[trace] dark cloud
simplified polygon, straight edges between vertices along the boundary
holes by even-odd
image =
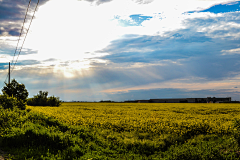
[[[46,90],[52,95],[60,96],[62,100],[75,100],[92,101],[96,100],[109,99],[117,101],[122,101],[130,99],[149,99],[165,97],[179,98],[198,97],[225,97],[230,96],[234,99],[239,99],[238,93],[230,89],[228,90],[202,90],[194,91],[182,89],[176,89],[172,88],[166,89],[130,90],[127,92],[123,92],[105,93],[100,91],[116,88],[129,88],[152,83],[159,83],[177,79],[186,78],[188,74],[194,77],[193,70],[198,77],[199,68],[193,68],[195,69],[180,67],[175,64],[172,66],[165,66],[137,68],[124,69],[110,68],[112,67],[106,68],[90,69],[80,74],[74,78],[69,79],[59,75],[62,73],[53,73],[53,68],[49,67],[45,69],[38,68],[26,67],[21,70],[15,70],[13,73],[19,82],[24,83],[32,96],[37,94],[39,90]],[[203,80],[193,80],[190,78],[184,82],[188,83],[199,82],[204,83]],[[26,61],[21,63],[29,64],[38,63],[33,61]],[[80,89],[80,93],[69,93],[68,90],[76,91]],[[210,70],[208,74],[215,74],[215,70]],[[152,76],[155,75],[159,75],[165,78],[163,79]],[[200,72],[209,71],[205,68],[201,69]],[[5,67],[9,66],[6,62]],[[0,76],[3,78],[7,75]],[[198,63],[204,63],[202,61]],[[216,78],[216,75],[212,76]],[[205,80],[205,81],[209,82],[209,80]]]
[[[25,15],[29,2],[29,0],[3,0],[1,1],[0,2],[0,21],[4,20],[5,21],[11,21],[22,20],[22,22]],[[31,3],[29,10],[30,12],[34,10],[37,3],[37,0],[32,0]],[[45,4],[45,3],[50,0],[40,0],[39,5],[40,6]]]
[[[0,2],[0,26],[4,28],[5,29],[1,29],[0,27],[0,35],[1,37],[1,33],[6,32],[11,35],[14,36],[19,36],[19,34],[21,30],[21,28],[25,15],[28,5],[29,1],[27,0],[3,0],[1,1]],[[33,12],[37,3],[37,0],[32,0],[31,3],[29,10],[29,12]],[[49,0],[40,0],[39,6],[43,5]],[[31,19],[31,17],[29,14],[27,17],[27,21]]]
[[[7,33],[12,36],[19,36],[20,32],[18,31],[21,31],[17,28],[6,28],[6,30],[3,26],[3,28],[0,28],[0,36],[4,34],[2,33]]]
[[[7,1],[3,1],[1,2],[0,3],[0,20],[3,21],[1,20],[8,21],[14,21],[22,19],[24,15],[24,11],[18,4],[18,0],[17,2],[15,1],[16,2]],[[12,5],[14,4],[12,3],[16,3],[18,5]],[[10,4],[11,2],[12,4]]]
[[[16,64],[14,60],[14,63],[11,63],[11,70],[13,70],[13,67],[15,71],[16,68],[14,67],[18,66],[29,66],[39,64],[41,64],[41,62],[36,60],[20,60],[22,61],[18,61]],[[8,70],[9,68],[9,63],[0,63],[0,70]],[[21,73],[23,73],[22,70]]]
[[[20,34],[18,29],[14,28],[16,29],[12,29],[7,32],[12,36],[19,36],[19,34]]]
[[[36,60],[23,60],[19,61],[15,64],[16,63],[11,63],[11,69],[12,69],[14,65],[17,66],[23,66],[30,65],[41,64],[41,62]],[[0,63],[0,70],[8,70],[9,66],[9,63]]]
[[[4,50],[4,52],[0,52],[0,55],[5,54],[3,55],[7,55],[14,56],[14,52],[15,54],[14,61],[15,62],[17,58],[18,54],[19,56],[20,46],[18,48],[16,52],[15,52],[16,48],[12,46],[6,45],[2,45],[0,44],[1,51],[2,50]],[[20,51],[20,55],[25,55],[34,54],[38,53],[38,51],[30,49],[23,48],[21,52]],[[13,59],[7,59],[12,62]],[[7,60],[6,57],[5,60]],[[17,45],[17,42],[16,43]]]
[[[219,26],[232,22],[240,25],[240,17],[238,13],[229,13],[219,17],[197,18],[185,20],[183,23],[188,28],[165,33],[164,37],[158,36],[146,36],[130,35],[125,38],[118,40],[114,41],[106,48],[101,52],[107,52],[111,54],[103,58],[108,59],[116,63],[118,63],[135,60],[140,62],[145,61],[153,61],[158,57],[161,59],[172,59],[187,58],[191,56],[195,56],[201,54],[207,55],[220,54],[221,49],[231,49],[235,47],[239,44],[239,38],[232,37],[240,32],[239,28],[235,26],[227,26],[223,28],[217,28],[212,31],[207,27],[215,26]],[[153,50],[146,53],[143,53],[147,50]],[[205,31],[198,31],[205,28]],[[221,39],[217,38],[221,36]]]
[[[23,60],[19,61],[15,64],[21,66],[32,65],[41,64],[41,62],[36,60]]]
[[[200,77],[207,81],[212,81],[223,80],[227,78],[232,78],[236,76],[240,73],[240,54],[230,55],[222,55],[224,50],[229,50],[239,48],[240,37],[236,36],[240,31],[235,25],[224,27],[226,29],[217,28],[212,31],[209,29],[199,32],[203,28],[207,28],[213,26],[220,26],[220,24],[228,24],[228,22],[233,22],[240,25],[240,15],[236,13],[229,13],[219,17],[199,18],[189,19],[184,22],[186,29],[182,29],[168,32],[163,36],[150,36],[128,35],[124,38],[118,40],[112,41],[109,46],[98,52],[108,53],[110,54],[100,58],[110,61],[113,64],[111,69],[99,71],[100,75],[104,75],[103,82],[110,83],[111,80],[121,82],[119,86],[126,84],[130,86],[134,86],[160,82],[164,82],[177,79],[182,79],[191,77]],[[138,68],[131,67],[131,65],[136,63],[146,64],[146,66]],[[116,69],[119,64],[124,69],[120,70]],[[158,74],[161,78],[154,76]],[[151,64],[157,64],[152,67]],[[115,74],[120,75],[122,76],[115,76]],[[101,78],[98,77],[100,82]],[[165,65],[160,65],[162,63]]]
[[[234,91],[228,89],[210,90],[196,90],[194,91],[182,89],[167,88],[165,89],[160,89],[140,90],[134,90],[126,92],[121,92],[111,95],[113,94],[107,94],[107,98],[108,97],[112,100],[120,101],[127,100],[132,100],[130,99],[139,100],[156,99],[165,97],[174,98],[197,98],[216,97],[229,97],[229,95],[231,95],[233,100],[239,99],[239,93],[237,93]]]
[[[178,33],[169,33],[167,38],[159,36],[144,36],[136,38],[129,38],[113,41],[111,45],[104,49],[102,52],[109,53],[111,54],[102,58],[107,59],[115,63],[134,62],[144,62],[148,63],[150,62],[169,59],[174,60],[178,59],[187,58],[194,56],[198,54],[204,54],[208,51],[204,51],[203,45],[209,48],[204,48],[210,52],[212,52],[208,50],[211,49],[213,44],[212,39],[204,35],[204,33],[196,33],[190,36],[191,30],[187,29],[188,30],[179,30]]]
[[[8,69],[9,67],[9,63],[0,63],[0,70]]]

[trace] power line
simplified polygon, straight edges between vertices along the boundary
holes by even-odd
[[[14,64],[13,68],[10,73],[13,72],[15,65],[16,64],[22,49],[25,41],[28,33],[33,19],[38,6],[40,0],[38,0],[37,4],[35,8],[35,10],[33,15],[29,26],[25,37],[20,50],[17,58]]]
[[[26,11],[24,20],[21,30],[18,40],[18,41],[14,54],[12,62],[13,64],[14,59],[18,46],[20,40],[23,30],[27,15],[31,2],[31,0],[29,0],[29,3]],[[5,84],[7,79],[9,75],[9,71],[6,77],[4,82],[3,83],[3,84],[2,89],[4,85]]]
[[[21,51],[26,38],[31,25],[33,19],[38,5],[39,4],[39,0],[38,1],[38,3],[37,4],[33,15],[28,29],[24,40],[20,50],[16,61],[15,62],[14,66],[12,70],[10,68],[10,73],[9,71],[4,82],[3,83],[2,89],[4,85],[5,84],[7,79],[9,75],[13,70],[15,66],[15,64],[16,64]],[[18,46],[23,30],[27,15],[31,2],[31,0],[29,0],[29,2],[28,7],[26,11],[24,20],[21,30],[18,41],[14,54],[12,62],[13,63],[15,55],[17,51]]]
[[[18,41],[15,51],[14,56],[12,62],[13,64],[14,59],[18,46],[22,33],[26,19],[29,7],[30,7],[31,1],[32,0],[30,0],[28,6],[27,10],[26,11],[24,20],[21,30]]]

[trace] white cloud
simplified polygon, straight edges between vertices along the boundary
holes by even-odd
[[[221,53],[222,51],[222,55],[229,55],[240,54],[240,48],[236,48],[237,49],[226,50],[222,50]]]
[[[202,1],[184,0],[180,1],[176,0],[162,1],[144,1],[144,4],[138,3],[140,1],[116,0],[97,6],[95,6],[88,2],[84,1],[68,0],[53,0],[46,3],[45,5],[40,7],[36,15],[36,19],[33,21],[30,32],[25,43],[24,47],[39,51],[39,53],[46,59],[53,58],[66,59],[78,59],[85,58],[83,55],[84,52],[93,52],[101,49],[107,46],[112,40],[117,39],[126,34],[154,35],[155,34],[182,28],[185,28],[181,23],[186,17],[182,16],[181,14],[188,11],[211,6],[213,4],[227,1]],[[130,20],[129,16],[135,14],[140,14],[154,17],[150,20],[143,22],[143,26],[122,27],[117,25],[116,21],[113,20],[115,16],[120,16],[121,19]],[[161,12],[161,16],[157,14]]]
[[[142,1],[116,0],[98,5],[94,5],[91,3],[85,1],[69,0],[51,0],[39,8],[31,27],[27,38],[24,47],[29,49],[36,50],[36,54],[24,55],[19,56],[19,60],[36,60],[41,61],[53,58],[58,60],[50,63],[56,64],[55,70],[60,71],[61,66],[59,65],[61,62],[68,61],[79,60],[79,65],[82,69],[86,69],[91,66],[91,58],[101,57],[109,53],[101,53],[96,51],[103,49],[114,40],[118,39],[127,34],[146,35],[154,35],[158,34],[162,35],[166,32],[184,28],[186,27],[182,22],[188,18],[203,17],[208,17],[210,13],[196,13],[188,15],[183,13],[189,11],[207,8],[217,3],[227,2],[226,0],[216,1],[186,0],[176,0],[162,1],[158,0],[152,1],[146,0]],[[130,20],[129,15],[138,14],[154,17],[149,20],[144,21],[141,26],[135,26],[123,27],[119,26],[115,18],[117,16],[124,20]],[[17,41],[7,42],[15,48],[16,42]],[[74,69],[80,69],[73,64],[68,67]],[[45,62],[43,64],[48,65],[50,64]],[[91,54],[95,52],[97,54]]]

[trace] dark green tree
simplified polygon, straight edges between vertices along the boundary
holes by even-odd
[[[35,97],[34,95],[34,98],[37,104],[39,104],[41,106],[47,106],[47,102],[48,98],[47,100],[48,92],[46,91],[39,91],[39,95],[38,93]]]
[[[16,100],[21,100],[25,102],[27,101],[27,98],[29,94],[26,88],[25,89],[25,85],[23,84],[18,83],[15,79],[13,79],[10,84],[5,83],[5,85],[7,86],[3,87],[2,92],[5,92],[9,97],[13,97],[12,96],[16,98],[18,99]]]
[[[13,97],[17,99],[17,104],[16,102],[17,107],[21,109],[25,109],[26,107],[27,98],[29,94],[26,88],[25,89],[25,85],[23,84],[18,83],[15,79],[13,79],[10,84],[5,83],[6,86],[3,87],[2,92],[10,97]]]

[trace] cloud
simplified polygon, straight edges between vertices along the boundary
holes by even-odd
[[[103,56],[102,59],[110,60],[115,63],[134,62],[145,62],[147,63],[156,61],[169,59],[174,60],[185,58],[189,58],[189,57],[197,55],[201,52],[201,53],[205,54],[203,46],[208,46],[208,52],[212,52],[209,49],[211,49],[211,45],[215,45],[210,37],[204,35],[204,33],[195,32],[189,29],[181,30],[173,32],[166,33],[167,36],[161,37],[163,36],[140,36],[132,38],[126,38],[114,41],[107,47],[100,52],[109,53],[109,55]]]
[[[102,50],[96,52],[103,52],[109,54],[99,58],[106,60],[108,68],[101,66],[102,70],[98,70],[98,73],[104,77],[103,81],[97,81],[102,86],[104,82],[108,83],[109,92],[118,91],[122,94],[123,91],[130,92],[131,88],[136,88],[136,95],[141,92],[141,86],[146,86],[144,90],[151,90],[162,85],[168,87],[175,88],[178,86],[172,86],[176,81],[180,81],[182,79],[191,85],[191,90],[198,88],[205,88],[205,92],[211,91],[207,88],[214,88],[216,85],[218,90],[234,87],[235,83],[229,86],[232,79],[239,75],[240,71],[239,69],[240,65],[238,61],[240,55],[232,54],[227,54],[223,55],[223,53],[238,53],[239,39],[238,33],[240,32],[238,29],[239,24],[237,20],[240,16],[236,13],[227,13],[223,15],[193,18],[186,19],[184,22],[185,29],[180,29],[172,31],[166,32],[162,35],[126,35],[120,39],[111,42],[111,44]],[[113,78],[116,73],[122,75],[120,77]],[[221,28],[225,28],[224,32],[220,32]],[[185,85],[177,84],[186,88],[188,87]],[[213,82],[209,85],[206,85],[207,82]],[[198,87],[195,83],[199,82]],[[99,64],[93,64],[97,67]],[[218,87],[219,83],[223,84]],[[98,74],[94,73],[95,77]],[[116,94],[111,93],[116,97]],[[217,27],[212,27],[210,26],[219,26]],[[97,79],[101,79],[99,76]],[[236,92],[228,90],[230,92]]]
[[[114,0],[84,0],[92,3],[95,3],[97,5],[104,4],[102,3],[107,3],[112,1]],[[153,2],[155,0],[134,0],[135,3],[142,4],[148,4]]]
[[[233,2],[227,3],[215,5],[210,7],[210,8],[203,10],[199,11],[202,12],[209,12],[217,14],[218,13],[223,13],[240,11],[240,1],[237,1]]]
[[[111,44],[99,52],[109,53],[110,54],[101,58],[105,59],[110,60],[115,63],[134,62],[145,62],[147,63],[160,60],[166,59],[170,59],[172,60],[188,58],[198,56],[215,56],[221,55],[224,49],[228,48],[231,50],[228,52],[233,52],[232,48],[237,48],[239,42],[240,34],[240,30],[238,20],[240,18],[239,14],[235,13],[230,13],[218,16],[211,16],[206,19],[206,17],[198,18],[186,18],[183,22],[185,29],[176,29],[173,31],[168,31],[161,35],[142,35],[136,35],[126,36],[121,39],[116,40],[111,42]]]
[[[214,12],[201,12],[185,13],[190,10],[194,10],[200,6],[201,10],[211,7],[217,1],[190,1],[187,6],[185,1],[156,1],[141,0],[130,1],[126,0],[100,1],[53,0],[40,7],[36,16],[13,74],[22,83],[26,84],[30,91],[30,96],[37,94],[40,89],[49,91],[49,94],[54,94],[65,100],[93,100],[110,99],[114,100],[137,99],[164,97],[189,97],[226,96],[227,93],[237,96],[238,88],[233,88],[238,85],[240,68],[238,60],[240,58],[238,53],[240,32],[239,27],[239,21],[240,17],[238,12],[228,12],[215,14]],[[15,15],[14,11],[10,10],[15,19],[11,25],[6,25],[13,17],[2,16],[0,32],[1,36],[0,43],[1,55],[5,56],[0,59],[3,64],[0,67],[0,76],[5,77],[7,73],[7,67],[6,58],[12,59],[16,44],[16,38],[22,22],[27,2],[20,4],[16,11],[22,15]],[[10,2],[2,1],[6,11]]]
[[[227,89],[221,89],[217,90],[205,89],[193,91],[190,90],[169,88],[165,88],[163,89],[159,89],[139,90],[135,90],[127,92],[121,92],[114,94],[116,95],[106,94],[109,99],[114,100],[119,100],[117,101],[126,100],[138,100],[157,99],[166,97],[177,98],[197,98],[216,97],[229,97],[229,95],[232,95],[232,100],[235,100],[239,98],[239,92],[237,92]]]
[[[19,62],[15,64],[19,66],[23,66],[28,67],[26,66],[32,65],[41,64],[41,62],[36,60],[21,60],[23,61],[19,61]]]
[[[154,17],[150,16],[144,16],[140,14],[136,14],[134,15],[130,15],[129,17],[123,16],[124,17],[117,16],[116,15],[115,20],[118,20],[118,24],[123,27],[136,26],[140,26],[143,24],[141,23],[152,18]]]
[[[222,52],[222,55],[227,55],[240,54],[240,48],[235,48],[237,49],[224,50],[220,51]]]
[[[28,5],[28,1],[22,0],[13,0],[9,1],[7,0],[3,0],[1,1],[0,2],[0,27],[1,25],[0,32],[0,37],[9,35],[12,36],[19,36],[19,34],[21,30],[21,26],[23,22]],[[29,9],[29,13],[32,13],[34,10],[37,2],[33,1],[32,1]],[[39,6],[43,5],[49,0],[41,0],[39,4]],[[29,20],[31,15],[28,14],[27,18],[27,22]]]
[[[111,2],[113,0],[85,0],[92,3],[96,3],[94,4],[99,5],[105,3]]]
[[[0,70],[7,69],[9,68],[9,63],[0,63]]]
[[[153,2],[155,0],[134,0],[138,3],[143,4],[148,4]]]

